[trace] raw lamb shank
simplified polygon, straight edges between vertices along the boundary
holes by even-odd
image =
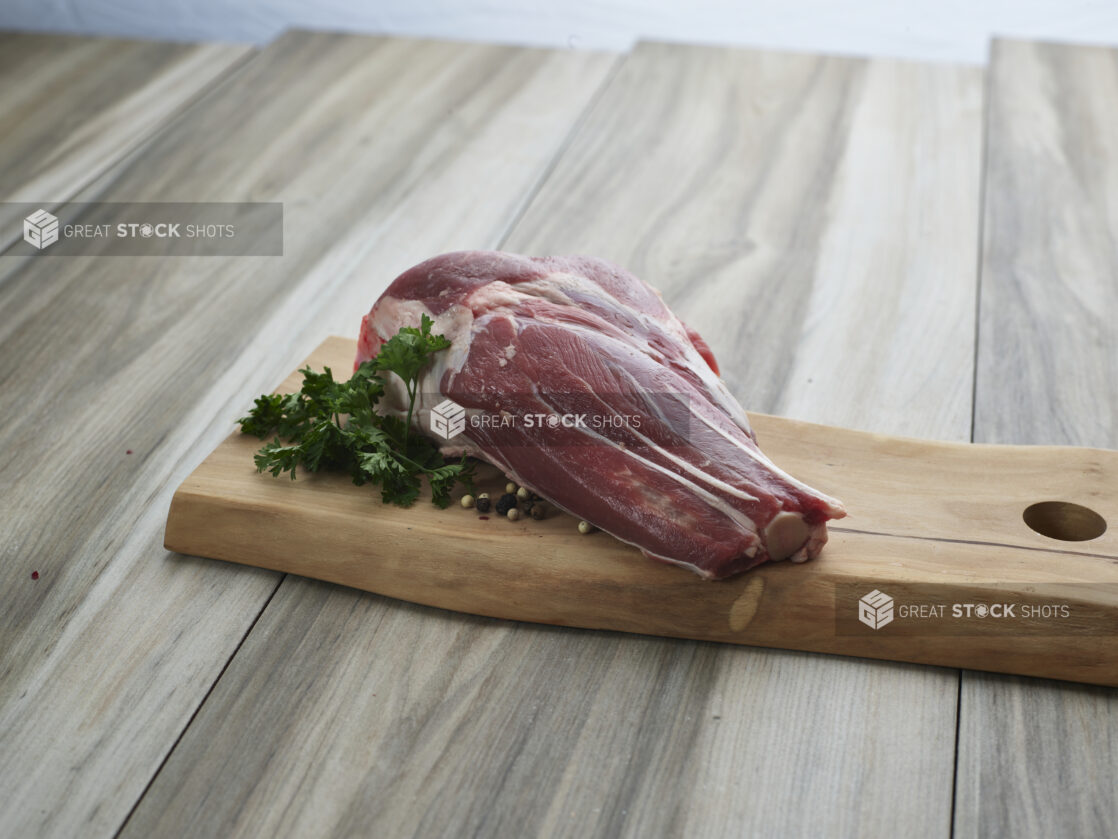
[[[356,364],[376,356],[381,344],[405,326],[419,326],[423,313],[434,319],[433,331],[451,339],[451,349],[438,354],[421,381],[413,415],[415,426],[441,443],[444,455],[468,454],[495,465],[517,483],[655,559],[686,567],[707,578],[725,578],[770,560],[816,558],[827,539],[826,521],[846,515],[841,503],[781,472],[759,449],[745,413],[720,380],[717,364],[707,344],[668,309],[656,291],[634,276],[603,260],[584,257],[531,258],[502,252],[469,251],[437,256],[399,275],[363,319]],[[465,409],[465,426],[447,439],[432,433],[431,412],[447,413],[446,400]],[[397,409],[407,405],[402,386],[393,398]]]

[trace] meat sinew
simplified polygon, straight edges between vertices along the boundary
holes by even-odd
[[[841,503],[781,472],[759,449],[745,413],[720,380],[714,356],[700,336],[677,319],[653,289],[634,276],[604,260],[582,257],[531,258],[507,253],[472,251],[437,256],[399,275],[363,320],[356,364],[376,356],[382,342],[428,315],[453,346],[437,355],[419,385],[413,420],[417,427],[440,441],[445,455],[469,454],[496,465],[510,478],[577,517],[640,549],[647,556],[686,567],[707,578],[724,578],[771,560],[803,561],[818,555],[827,538],[826,521],[846,515]],[[431,411],[449,400],[466,409],[465,428],[449,437],[432,434]],[[384,401],[397,409],[407,406],[403,387]]]

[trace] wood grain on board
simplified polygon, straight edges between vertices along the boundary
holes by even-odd
[[[1118,50],[997,40],[991,55],[979,337],[974,436],[976,441],[1118,447],[1118,253],[1113,245],[1118,232]],[[1111,690],[966,673],[962,684],[955,828],[956,836],[1111,836],[1118,818],[1114,787],[1118,764],[1118,696]],[[1118,528],[1118,508],[1100,509],[1112,529]]]
[[[949,670],[512,623],[445,612],[288,576],[123,831],[131,838],[184,828],[226,835],[343,835],[373,829],[386,835],[894,835],[943,837],[950,829],[957,673]],[[506,249],[537,254],[581,252],[611,257],[663,289],[670,304],[713,344],[733,389],[749,408],[889,433],[965,440],[969,432],[978,218],[981,72],[976,69],[641,43],[623,64],[504,243]]]
[[[0,202],[39,202],[48,210],[67,200],[102,171],[131,152],[171,117],[249,54],[250,47],[233,44],[183,44],[0,31]],[[21,222],[13,209],[0,205],[0,251],[21,237]]]
[[[277,587],[279,575],[168,554],[162,547],[163,525],[172,490],[206,452],[229,433],[234,418],[316,344],[325,324],[338,317],[361,317],[346,295],[374,296],[394,262],[470,243],[497,244],[616,60],[610,55],[293,32],[258,53],[233,76],[203,95],[121,164],[76,194],[83,201],[282,201],[286,214],[283,258],[29,258],[0,285],[0,355],[11,362],[0,371],[1,450],[0,475],[0,569],[0,833],[15,836],[110,836],[117,832]],[[278,670],[269,689],[281,696],[292,684]]]

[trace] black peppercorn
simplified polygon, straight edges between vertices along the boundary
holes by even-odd
[[[495,507],[497,514],[502,515],[507,515],[508,511],[517,505],[517,498],[515,494],[511,493],[504,493],[497,501]]]
[[[488,513],[491,508],[491,501],[489,495],[486,493],[482,493],[475,499],[475,508],[480,513]]]

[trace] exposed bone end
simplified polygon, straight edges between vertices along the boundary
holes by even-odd
[[[817,558],[828,539],[827,523],[823,522],[812,527],[809,537],[804,544],[796,553],[789,557],[789,562],[798,563]]]
[[[764,534],[765,544],[770,557],[774,561],[784,560],[800,553],[807,543],[811,529],[800,514],[781,510],[770,522],[765,529]]]

